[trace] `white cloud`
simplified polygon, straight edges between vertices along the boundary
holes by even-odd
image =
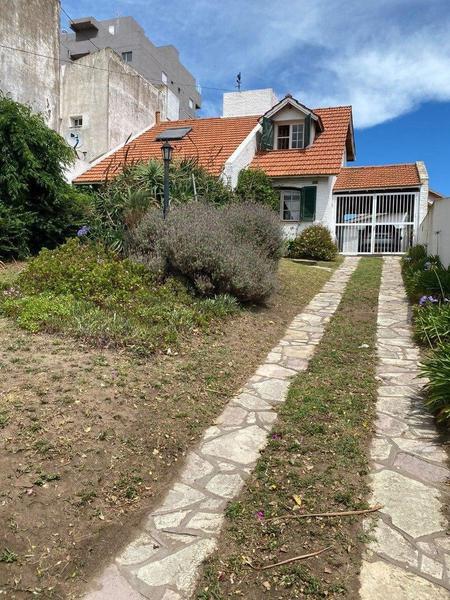
[[[281,93],[291,91],[302,101],[313,106],[353,104],[356,127],[368,127],[402,115],[428,100],[450,100],[450,3],[446,0],[336,0],[295,0],[280,2],[261,0],[244,3],[234,0],[225,0],[219,10],[217,4],[201,0],[191,4],[194,8],[191,18],[197,19],[199,36],[195,44],[201,46],[203,38],[207,46],[196,61],[204,84],[213,77],[215,82],[230,85],[235,72],[242,70],[244,83],[249,80],[271,85]]]
[[[273,87],[280,95],[289,91],[310,106],[353,104],[355,124],[360,127],[368,127],[402,115],[426,101],[450,101],[450,0],[222,0],[218,2],[207,0],[170,0],[156,9],[149,0],[115,0],[114,6],[123,14],[133,14],[156,43],[173,43],[181,49],[181,58],[204,86],[204,103],[209,114],[221,111],[220,92],[208,91],[207,86],[233,89],[235,73],[242,71],[244,87]],[[77,5],[77,12],[89,10],[89,0],[66,0],[67,5]],[[99,12],[111,11],[110,0],[99,0]]]

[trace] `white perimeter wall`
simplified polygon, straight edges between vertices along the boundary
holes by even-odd
[[[436,200],[430,207],[427,214],[419,226],[418,237],[419,243],[426,245],[428,254],[433,255],[438,254],[446,267],[450,266],[450,198]]]

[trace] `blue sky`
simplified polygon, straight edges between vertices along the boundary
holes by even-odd
[[[94,6],[91,0],[62,0],[62,5],[72,18],[91,15],[99,19],[131,15],[141,24],[152,41],[157,45],[174,44],[180,51],[181,59],[202,86],[203,115],[220,115],[223,90],[233,91],[236,73],[242,72],[242,89],[272,87],[281,98],[288,91],[309,107],[352,104],[356,130],[357,164],[376,164],[425,160],[429,171],[431,187],[450,196],[450,0],[291,0],[167,0],[163,2],[148,0],[97,0]],[[63,16],[63,26],[67,26],[67,18]]]

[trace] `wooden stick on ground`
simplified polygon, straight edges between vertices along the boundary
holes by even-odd
[[[297,561],[305,559],[319,555],[328,550],[332,548],[332,546],[330,546],[317,551],[312,553],[301,555],[272,564],[261,567],[255,567],[251,562],[246,563],[253,569],[259,571],[263,571],[272,568],[288,564]]]
[[[312,518],[323,517],[339,517],[357,515],[365,514],[378,511],[384,506],[380,504],[376,505],[368,509],[352,511],[335,512],[321,513],[313,513],[295,514],[283,515],[270,518],[263,521],[267,522],[275,520],[286,519]]]

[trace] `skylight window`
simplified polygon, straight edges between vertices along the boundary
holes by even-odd
[[[183,127],[179,128],[169,128],[159,133],[155,139],[157,141],[171,141],[180,140],[184,138],[192,129],[192,127]]]

